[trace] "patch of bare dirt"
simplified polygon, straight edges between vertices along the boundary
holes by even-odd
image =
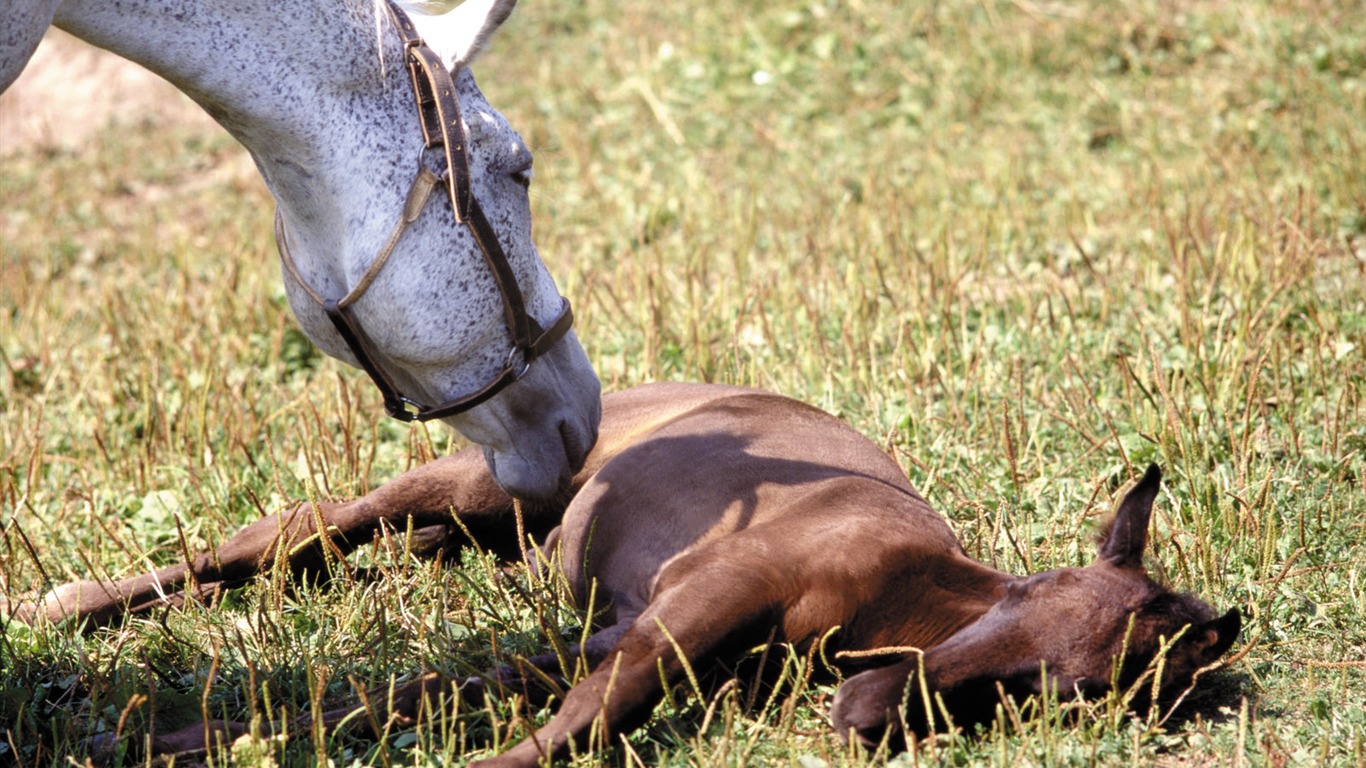
[[[140,130],[171,124],[202,126],[207,130],[222,130],[196,105],[163,79],[131,62],[91,46],[63,32],[50,29],[19,79],[0,98],[0,157],[32,151],[70,150],[90,140],[104,130]]]

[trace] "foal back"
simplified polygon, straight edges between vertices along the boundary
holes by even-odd
[[[941,517],[919,496],[896,463],[859,433],[828,414],[794,400],[751,389],[691,384],[661,384],[635,388],[610,398],[613,429],[580,490],[565,511],[557,535],[564,571],[578,599],[585,599],[593,579],[615,599],[617,608],[637,612],[649,602],[661,574],[679,557],[702,551],[724,537],[750,531],[768,547],[782,543],[804,552],[820,551],[823,519],[849,525],[851,499],[866,498],[866,514],[879,516],[896,507],[897,537],[906,539],[906,527],[933,548],[958,549],[957,541]],[[615,429],[615,425],[631,422],[630,430]],[[838,514],[824,515],[837,506]]]

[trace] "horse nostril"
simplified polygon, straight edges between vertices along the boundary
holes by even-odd
[[[588,451],[582,444],[582,439],[578,433],[567,420],[561,420],[558,424],[558,431],[571,476],[579,471],[584,465]]]
[[[589,455],[596,437],[590,432],[585,433],[580,429],[575,429],[569,420],[561,420],[559,425],[560,443],[564,448],[564,458],[568,459],[571,476],[581,470]]]

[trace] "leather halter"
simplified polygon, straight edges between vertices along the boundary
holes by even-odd
[[[320,306],[382,395],[387,414],[402,421],[426,421],[462,413],[484,402],[526,374],[532,362],[559,341],[572,326],[573,314],[568,300],[562,298],[561,312],[546,329],[529,314],[512,268],[497,237],[471,189],[467,149],[468,137],[461,117],[452,72],[447,71],[440,57],[422,40],[408,16],[391,0],[386,2],[402,43],[427,149],[442,148],[446,170],[439,176],[422,165],[410,188],[400,217],[385,245],[360,280],[342,299],[325,299],[304,280],[290,252],[281,212],[277,207],[275,225],[277,245],[284,267],[312,300]],[[402,395],[369,350],[369,340],[347,308],[361,298],[382,269],[409,225],[416,221],[437,184],[445,186],[456,222],[467,227],[480,249],[502,297],[512,347],[502,371],[478,390],[437,405],[426,405]]]

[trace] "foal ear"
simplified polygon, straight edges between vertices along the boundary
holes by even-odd
[[[422,11],[444,4],[433,2],[417,3],[409,2],[412,19],[422,37],[441,57],[446,66],[454,70],[458,65],[471,63],[487,46],[494,33],[511,15],[517,0],[465,0],[458,7],[438,15],[430,15]]]
[[[1141,568],[1153,503],[1160,487],[1161,471],[1156,464],[1151,464],[1140,481],[1132,488],[1121,502],[1108,535],[1102,543],[1099,552],[1100,557],[1119,567],[1132,568]]]
[[[1198,648],[1199,662],[1202,666],[1214,662],[1230,649],[1241,629],[1241,613],[1235,608],[1230,610],[1220,617],[1205,623],[1196,628],[1193,636]]]

